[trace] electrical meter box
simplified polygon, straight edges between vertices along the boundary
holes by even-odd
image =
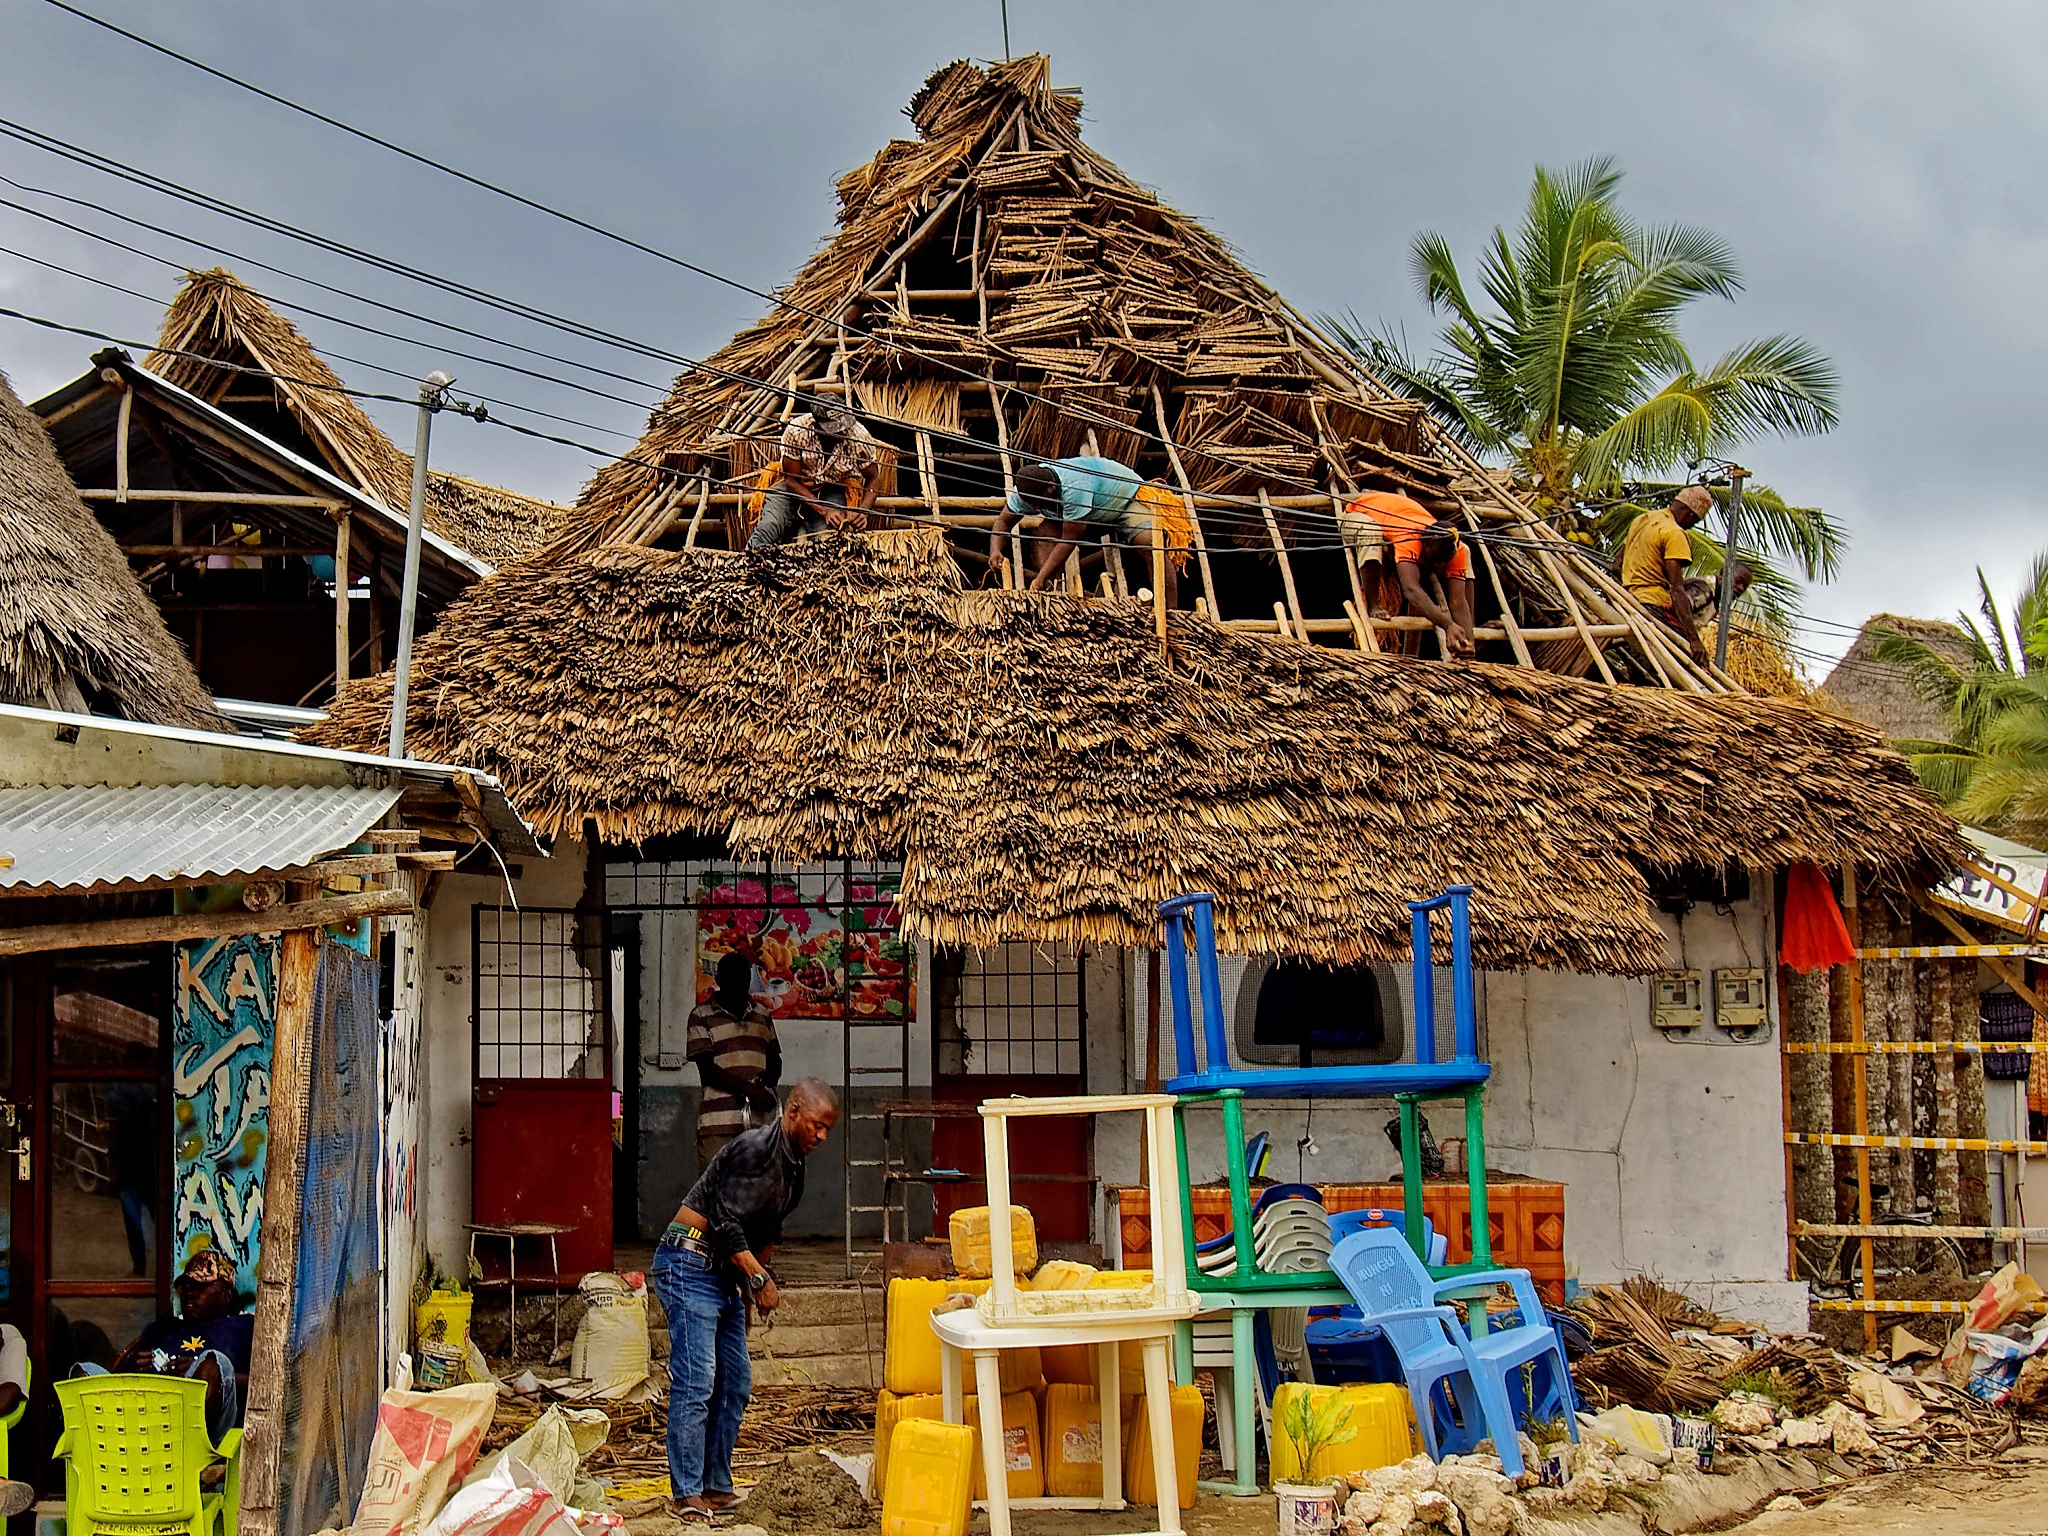
[[[1762,969],[1724,968],[1714,972],[1715,1025],[1737,1041],[1753,1038],[1767,1026],[1767,994],[1765,973]]]
[[[1705,1022],[1702,972],[1691,969],[1674,969],[1657,971],[1651,982],[1652,1022],[1659,1029],[1671,1034],[1681,1034],[1702,1028]]]

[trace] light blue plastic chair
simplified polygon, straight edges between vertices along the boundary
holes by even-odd
[[[1526,1270],[1499,1270],[1463,1274],[1442,1282],[1433,1281],[1399,1230],[1368,1227],[1341,1240],[1331,1256],[1331,1269],[1358,1303],[1362,1322],[1379,1327],[1399,1358],[1426,1451],[1433,1460],[1472,1451],[1481,1438],[1491,1438],[1508,1477],[1519,1477],[1524,1469],[1518,1438],[1517,1400],[1538,1421],[1561,1417],[1576,1442],[1576,1402],[1557,1333],[1548,1323]],[[1469,1338],[1456,1311],[1440,1302],[1443,1292],[1500,1282],[1511,1285],[1525,1320],[1520,1326]],[[1525,1390],[1510,1390],[1508,1375],[1527,1367],[1530,1379]]]

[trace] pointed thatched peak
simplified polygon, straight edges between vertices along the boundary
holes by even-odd
[[[851,398],[892,454],[879,479],[883,513],[950,525],[963,550],[979,537],[1024,458],[1100,453],[1183,493],[1198,519],[1188,596],[1237,626],[1381,649],[1355,563],[1366,529],[1339,508],[1358,490],[1401,490],[1460,509],[1468,534],[1485,537],[1474,557],[1485,660],[1715,693],[1734,686],[1701,666],[1586,554],[1537,520],[1508,484],[1444,437],[1417,402],[1390,391],[1274,291],[1223,240],[1120,171],[1081,139],[1079,93],[1052,87],[1049,60],[1037,55],[997,65],[954,62],[932,74],[907,108],[919,136],[892,142],[838,181],[838,230],[782,290],[778,308],[677,380],[634,452],[595,475],[550,551],[559,559],[612,543],[740,543],[750,529],[752,479],[773,459],[796,392]]]
[[[83,503],[62,465],[41,421],[18,399],[4,375],[0,375],[0,701],[80,712],[109,713],[140,722],[231,731],[155,607],[133,576],[117,544]]]
[[[411,459],[376,426],[296,326],[228,270],[190,271],[165,314],[158,349],[145,362],[147,368],[275,435],[281,410],[306,441],[285,445],[305,449],[337,475],[401,512],[410,498]],[[564,510],[555,504],[440,471],[430,471],[426,520],[432,531],[488,561],[499,564],[531,551],[552,534]],[[263,393],[263,380],[211,365],[206,358],[270,371],[276,407],[251,411],[248,401],[221,398]]]

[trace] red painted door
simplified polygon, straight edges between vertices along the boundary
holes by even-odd
[[[1085,1014],[1080,963],[1036,945],[1016,943],[981,950],[936,951],[934,1098],[972,1103],[1017,1094],[1039,1097],[1085,1093]],[[1041,1241],[1086,1242],[1091,1231],[1093,1125],[1087,1118],[1024,1120],[1013,1127],[1010,1148],[1012,1202],[1030,1208]],[[938,1119],[934,1122],[932,1165],[978,1176],[969,1182],[937,1185],[934,1192],[937,1230],[942,1234],[952,1210],[986,1204],[983,1123],[979,1115]]]
[[[613,1263],[613,1139],[610,1008],[603,913],[477,906],[473,911],[473,1219],[478,1225],[551,1224],[571,1229],[559,1236],[560,1283],[572,1284],[589,1270],[609,1270]],[[522,1237],[517,1259],[522,1278],[549,1270],[546,1240]],[[490,1277],[503,1275],[504,1240],[484,1238],[476,1250]]]

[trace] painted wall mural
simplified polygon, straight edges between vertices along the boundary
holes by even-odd
[[[725,866],[698,866],[692,896],[697,905],[696,965],[697,1001],[707,1001],[714,994],[717,960],[730,950],[746,953],[756,966],[755,992],[777,1019],[906,1020],[915,1013],[915,949],[902,935],[894,899],[902,877],[896,866],[834,863],[774,871],[766,881],[751,871]]]
[[[186,941],[176,945],[172,1059],[173,1066],[175,1166],[174,1271],[199,1249],[213,1247],[234,1259],[243,1293],[253,1296],[267,1147],[278,945],[273,935]]]

